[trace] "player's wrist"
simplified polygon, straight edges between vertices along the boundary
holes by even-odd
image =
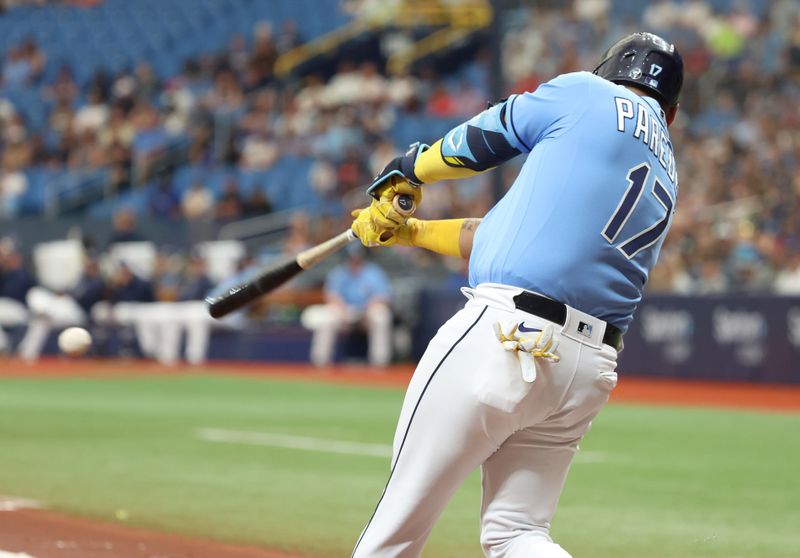
[[[409,184],[416,187],[422,186],[424,182],[419,176],[416,171],[416,165],[420,155],[429,149],[429,145],[417,142],[410,146],[406,153],[400,159],[400,169]]]
[[[418,188],[422,186],[423,182],[417,174],[415,168],[418,156],[430,147],[426,144],[417,143],[411,145],[407,152],[402,156],[393,159],[381,170],[367,189],[367,193],[376,198],[380,198],[387,189],[392,188],[393,180],[401,179],[414,188]]]

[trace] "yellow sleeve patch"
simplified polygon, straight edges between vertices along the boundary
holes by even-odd
[[[417,157],[414,168],[414,172],[419,179],[424,183],[428,184],[442,180],[448,180],[472,177],[480,172],[464,167],[462,162],[455,157],[444,157],[441,150],[442,139],[440,139],[424,152]]]

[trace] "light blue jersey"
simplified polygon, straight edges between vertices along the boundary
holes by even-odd
[[[388,300],[390,296],[389,280],[383,270],[376,264],[369,262],[365,262],[355,271],[346,262],[333,269],[328,276],[325,286],[326,293],[332,294],[340,298],[348,305],[362,311],[372,302],[379,300]]]
[[[480,128],[486,134],[501,134],[518,151],[529,154],[512,187],[477,228],[470,260],[470,285],[497,283],[515,286],[541,293],[626,330],[671,222],[678,189],[675,163],[664,114],[657,101],[587,72],[561,75],[532,92],[514,96],[445,135],[442,154],[470,156],[463,148],[467,127]]]

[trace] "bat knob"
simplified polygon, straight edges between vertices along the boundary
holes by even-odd
[[[413,208],[414,202],[411,196],[407,194],[399,195],[398,203],[399,207],[405,211],[409,211]]]
[[[400,213],[405,216],[410,216],[415,210],[415,204],[414,200],[412,196],[408,194],[400,194],[394,198],[393,203],[396,210]]]

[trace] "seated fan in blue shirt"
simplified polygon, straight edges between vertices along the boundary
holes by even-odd
[[[365,329],[368,339],[368,359],[371,365],[386,366],[391,358],[392,313],[389,305],[390,293],[388,278],[379,266],[365,260],[364,248],[356,244],[348,246],[346,261],[332,270],[328,276],[325,286],[325,304],[312,306],[305,310],[301,318],[303,325],[313,331],[310,359],[314,365],[323,366],[330,364],[333,360],[337,333],[360,325]]]

